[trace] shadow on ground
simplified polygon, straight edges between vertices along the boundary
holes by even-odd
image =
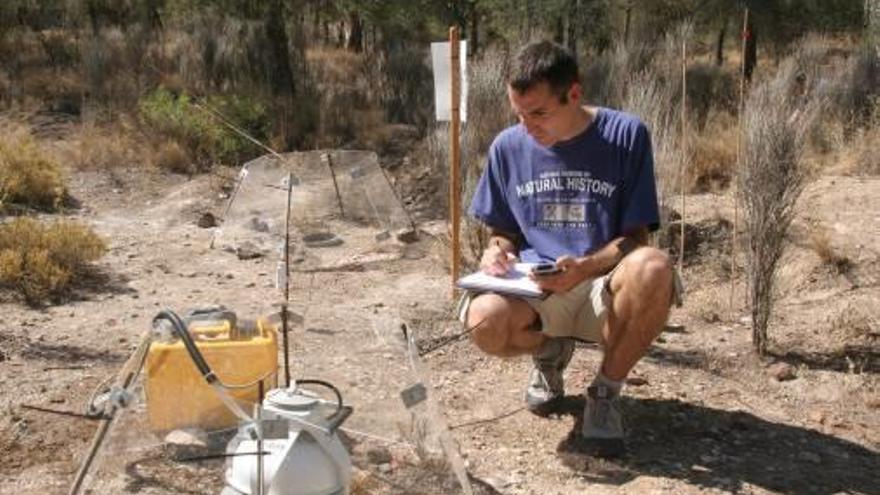
[[[745,412],[720,410],[673,400],[623,398],[621,403],[628,425],[627,453],[617,460],[600,460],[589,455],[590,449],[579,436],[584,404],[584,396],[567,396],[560,412],[576,417],[573,431],[558,445],[557,452],[563,463],[590,482],[621,485],[643,475],[682,480],[693,485],[736,492],[747,489],[747,484],[780,493],[795,494],[877,493],[880,483],[880,453],[848,441],[807,429],[766,420]]]
[[[55,344],[39,341],[31,341],[21,353],[22,357],[30,359],[39,359],[64,363],[85,363],[97,361],[103,363],[118,363],[124,361],[126,354],[122,354],[105,350],[98,350],[91,348],[61,344]]]
[[[769,352],[769,355],[792,365],[803,365],[811,369],[820,369],[847,372],[852,371],[861,373],[865,372],[876,373],[880,372],[880,345],[857,345],[851,344],[836,352],[789,351],[782,353]]]
[[[63,302],[90,300],[96,296],[109,294],[116,295],[131,295],[138,292],[129,286],[130,278],[124,275],[97,268],[91,268],[77,278],[72,285],[69,292],[62,298]]]

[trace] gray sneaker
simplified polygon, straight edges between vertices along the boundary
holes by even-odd
[[[582,427],[582,435],[584,439],[598,457],[618,457],[624,453],[624,435],[623,422],[618,399],[619,393],[606,386],[600,384],[588,387]]]
[[[530,412],[540,416],[546,416],[554,412],[560,398],[564,397],[564,389],[563,372],[571,360],[575,346],[573,340],[562,338],[555,338],[548,341],[543,350],[542,354],[533,356],[534,367],[529,374],[529,379],[525,394],[525,400],[527,408]]]

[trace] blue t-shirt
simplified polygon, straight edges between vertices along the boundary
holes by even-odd
[[[553,261],[563,255],[580,256],[594,252],[624,233],[643,226],[656,231],[659,221],[652,149],[649,133],[645,125],[632,115],[606,108],[599,108],[591,125],[581,134],[569,140],[545,147],[535,141],[521,124],[510,127],[497,136],[489,150],[488,163],[478,184],[469,209],[469,214],[494,229],[520,235],[523,240],[519,257],[526,262]]]

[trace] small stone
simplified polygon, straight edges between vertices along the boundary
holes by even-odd
[[[259,258],[263,256],[263,253],[251,242],[246,241],[240,245],[236,249],[236,254],[239,260],[247,260]]]
[[[378,466],[378,469],[381,473],[386,474],[391,472],[393,468],[391,464],[389,463],[383,463]]]
[[[249,223],[249,227],[256,232],[260,232],[267,233],[271,230],[268,222],[257,217],[252,217]]]
[[[676,323],[667,323],[665,326],[664,331],[675,333],[680,333],[684,332],[686,328],[684,324]]]
[[[778,381],[786,381],[795,379],[797,377],[794,366],[784,362],[778,362],[768,367],[768,372]]]
[[[182,429],[178,430],[174,430],[167,434],[164,440],[167,444],[182,446],[197,447],[206,447],[207,445],[204,434],[201,430],[193,429]]]
[[[400,229],[395,232],[395,238],[400,242],[406,244],[411,244],[417,242],[419,239],[418,230],[409,228],[403,228],[405,229]]]
[[[366,453],[367,458],[370,463],[375,464],[381,465],[386,464],[390,464],[392,460],[392,454],[387,448],[383,447],[376,447],[369,449]]]
[[[630,377],[626,379],[626,384],[632,386],[642,386],[648,384],[648,382],[645,378],[634,376],[635,377]]]
[[[485,483],[489,485],[497,491],[500,491],[511,484],[510,481],[501,477],[488,477],[484,479]]]
[[[826,415],[824,411],[818,410],[814,410],[810,412],[809,417],[810,421],[820,424],[824,424],[826,420]]]
[[[201,215],[197,221],[197,226],[200,228],[212,228],[218,225],[216,217],[212,213],[208,212]]]

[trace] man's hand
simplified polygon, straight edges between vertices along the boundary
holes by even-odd
[[[504,276],[512,267],[517,260],[516,256],[502,249],[500,245],[496,244],[491,244],[484,252],[481,259],[480,266],[481,271],[489,275],[496,276]]]
[[[542,276],[537,276],[530,273],[529,276],[542,290],[554,293],[561,293],[566,292],[592,275],[586,259],[576,259],[570,256],[563,256],[557,259],[556,264],[561,270],[558,274]]]

